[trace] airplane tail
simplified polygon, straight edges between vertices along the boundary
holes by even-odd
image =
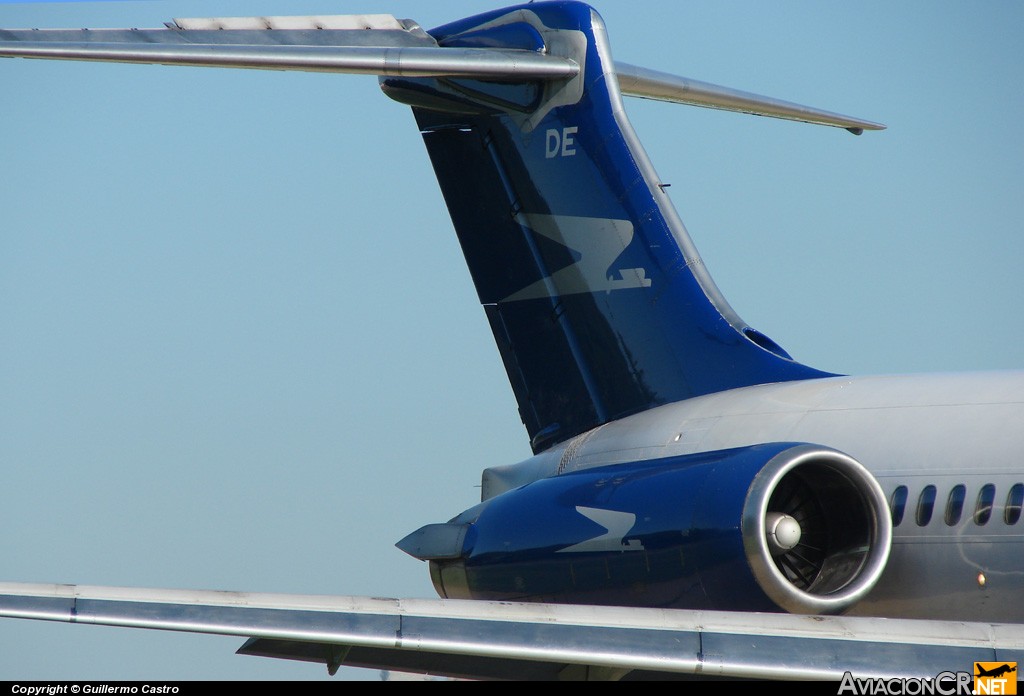
[[[503,360],[535,452],[617,418],[666,403],[736,387],[828,376],[793,360],[780,346],[739,319],[712,281],[624,113],[619,84],[601,18],[587,5],[560,2],[533,4],[462,20],[428,32],[442,47],[515,49],[568,57],[581,66],[577,74],[557,80],[493,81],[454,78],[382,77],[382,88],[390,97],[412,106],[474,281]]]
[[[740,320],[714,285],[624,114],[621,94],[839,127],[857,133],[885,128],[881,124],[612,61],[603,22],[591,8],[579,2],[546,2],[491,12],[425,32],[417,23],[384,15],[178,19],[157,30],[0,30],[0,57],[267,69],[378,75],[386,94],[413,107],[479,295],[493,331],[535,452],[614,419],[668,402],[753,384],[813,378],[827,375],[792,360],[778,345]]]

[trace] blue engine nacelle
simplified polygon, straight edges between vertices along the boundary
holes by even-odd
[[[883,492],[869,472],[853,458],[829,448],[809,444],[773,443],[741,448],[588,469],[543,479],[488,500],[443,525],[429,525],[401,540],[398,547],[430,563],[432,580],[441,597],[657,607],[775,611],[822,614],[842,612],[867,595],[883,571],[891,545],[891,522]]]

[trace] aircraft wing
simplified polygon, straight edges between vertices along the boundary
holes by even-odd
[[[970,671],[974,661],[1024,661],[1024,626],[994,624],[582,606],[475,601],[391,599],[4,583],[0,585],[0,616],[89,624],[239,636],[249,638],[238,653],[325,663],[331,672],[344,665],[482,679],[607,679],[684,676],[839,680],[846,671],[857,677],[934,676],[942,672]]]

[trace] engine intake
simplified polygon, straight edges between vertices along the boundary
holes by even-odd
[[[749,488],[741,525],[747,561],[759,585],[778,606],[793,613],[834,614],[849,608],[869,592],[883,572],[891,546],[891,522],[883,492],[871,474],[853,458],[834,450],[805,445],[785,450],[771,459],[757,475]],[[790,538],[795,535],[798,540],[788,545],[778,539],[788,532]]]

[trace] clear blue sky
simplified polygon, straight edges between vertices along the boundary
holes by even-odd
[[[449,518],[477,501],[480,469],[526,458],[530,448],[410,112],[385,98],[370,77],[4,60],[0,62],[0,466],[0,574],[5,580],[380,596],[433,596],[425,567],[391,545],[414,528]],[[856,138],[843,131],[635,100],[626,104],[635,126],[720,288],[741,316],[809,365],[854,374],[1020,368],[1024,189],[1024,4],[1013,2],[691,2],[600,3],[617,59],[887,123],[890,130]],[[0,679],[326,678],[318,666],[233,656],[241,640],[2,620],[0,627]],[[157,26],[175,16],[387,12],[431,26],[494,7],[484,2],[166,1],[0,4],[0,27]]]

